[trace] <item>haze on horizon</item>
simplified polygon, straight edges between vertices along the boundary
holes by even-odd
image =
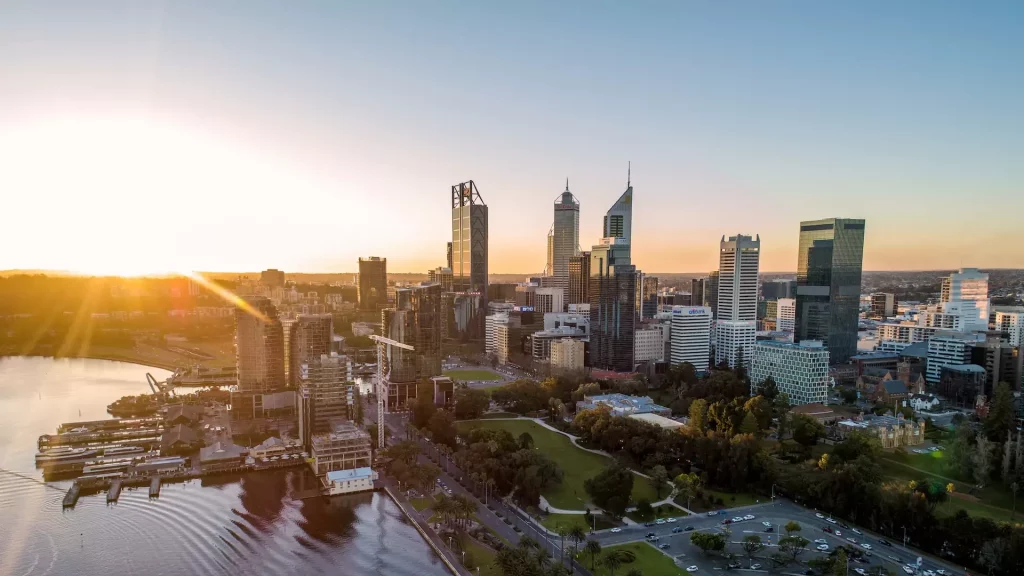
[[[351,272],[359,256],[387,256],[392,272],[416,272],[443,265],[450,226],[449,186],[473,178],[490,210],[490,272],[540,272],[555,198],[568,185],[581,203],[581,249],[597,242],[602,214],[625,189],[628,160],[635,190],[633,259],[638,268],[655,272],[699,272],[714,269],[722,235],[760,234],[763,270],[795,270],[798,221],[836,216],[867,219],[864,270],[1024,267],[1024,244],[1019,237],[1024,204],[1024,75],[1019,63],[1024,3],[931,2],[921,0],[897,3],[653,3],[523,2],[507,6],[408,2],[352,4],[316,4],[172,2],[5,2],[0,9],[0,152],[0,269],[57,269],[107,275],[199,270],[250,271],[273,267],[295,272]]]

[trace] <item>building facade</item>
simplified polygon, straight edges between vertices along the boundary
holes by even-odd
[[[630,245],[615,238],[605,238],[602,244],[594,246],[591,251],[589,290],[590,294],[591,336],[590,359],[591,365],[596,368],[620,371],[631,371],[633,367],[634,334],[636,321],[635,306],[637,286],[635,268],[630,263]],[[621,231],[621,220],[614,230]]]
[[[454,290],[458,292],[474,292],[482,294],[486,299],[488,280],[488,207],[484,203],[474,182],[470,181],[451,186],[452,210],[452,268]]]
[[[936,332],[928,341],[928,352],[925,376],[929,383],[936,384],[940,382],[941,376],[941,371],[944,366],[970,364],[972,349],[979,341],[977,337],[959,332]]]
[[[769,376],[774,379],[780,392],[788,393],[790,404],[797,405],[816,403],[827,404],[830,379],[829,374],[829,351],[819,343],[806,341],[796,344],[768,341],[761,341],[754,346],[750,374],[753,395],[756,386],[765,381]]]
[[[634,363],[637,364],[644,362],[660,362],[664,360],[665,354],[663,331],[659,326],[651,326],[635,330],[634,336]]]
[[[780,331],[791,333],[795,332],[796,320],[796,301],[792,298],[780,298],[777,302],[776,329]]]
[[[330,432],[331,422],[339,419],[348,420],[353,418],[354,396],[354,386],[350,363],[346,358],[335,355],[324,354],[317,357],[308,359],[298,367],[299,413],[299,437],[304,447],[310,448],[313,435]]]
[[[248,297],[235,311],[235,335],[237,383],[231,397],[233,419],[261,418],[267,415],[267,410],[276,408],[275,395],[286,390],[284,337],[283,328],[276,308],[268,298],[257,296]],[[265,399],[271,400],[265,408]]]
[[[988,295],[988,274],[980,272],[977,268],[964,268],[943,279],[941,289],[941,302],[946,303],[959,303],[964,317],[963,331],[984,331],[988,329],[990,303]]]
[[[896,306],[895,295],[891,293],[873,293],[871,296],[871,317],[878,319],[886,319],[895,316],[896,312]]]
[[[323,476],[332,471],[371,467],[372,461],[371,440],[370,435],[350,422],[336,420],[331,422],[329,432],[321,434],[314,434],[311,439],[311,465],[315,473],[319,476]]]
[[[293,387],[298,387],[300,365],[330,354],[333,338],[333,317],[329,314],[319,314],[313,315],[299,314],[293,322],[289,322],[286,337],[288,344],[286,348],[288,361],[289,385]]]
[[[275,269],[268,269],[261,272],[260,280],[260,284],[269,288],[282,287],[285,285],[285,274],[283,271]]]
[[[569,260],[579,253],[579,215],[580,205],[578,201],[569,190],[567,181],[565,190],[554,203],[554,220],[552,232],[552,263],[550,275],[555,277],[562,288],[567,290],[569,283]]]
[[[392,346],[388,348],[388,359],[390,371],[389,380],[394,383],[412,383],[441,374],[441,288],[439,284],[425,284],[418,286],[397,289],[396,294],[396,308],[382,310],[382,325],[385,336],[396,341],[412,346],[415,350],[407,350]]]
[[[567,304],[589,303],[590,256],[590,252],[582,252],[577,256],[570,257],[568,267],[568,285]]]
[[[453,292],[453,274],[451,268],[439,267],[428,271],[428,282],[440,284],[442,292]]]
[[[658,310],[658,296],[659,278],[638,272],[638,284],[636,312],[640,320],[648,320],[654,318]]]
[[[564,338],[559,340],[552,342],[550,346],[550,359],[551,367],[555,369],[570,371],[581,370],[584,368],[584,359],[585,345],[582,340],[568,338]]]
[[[1005,334],[1008,341],[1011,345],[1015,345],[1019,347],[1024,347],[1024,306],[1018,311],[995,311],[995,330]]]
[[[360,310],[377,310],[387,307],[388,303],[387,294],[387,273],[386,258],[372,256],[366,259],[359,258],[359,267],[358,295]]]
[[[844,363],[856,352],[858,337],[859,303],[862,272],[865,220],[831,218],[822,220],[801,222],[797,268],[796,311],[795,341],[808,340],[820,340],[829,348],[831,362]]]
[[[726,363],[731,367],[736,367],[738,362],[742,365],[749,365],[750,353],[756,339],[760,244],[759,239],[737,234],[727,239],[723,236],[720,245],[720,253],[716,326],[715,335],[716,364]]]
[[[710,357],[710,344],[713,319],[710,307],[699,306],[695,307],[674,306],[671,311],[670,346],[670,361],[672,365],[678,365],[685,362],[692,364],[698,373],[708,372]]]

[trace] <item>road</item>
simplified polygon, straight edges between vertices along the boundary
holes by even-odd
[[[887,539],[863,530],[860,536],[838,524],[833,524],[816,517],[815,512],[779,498],[774,504],[766,503],[723,511],[712,517],[703,514],[678,518],[677,522],[648,527],[640,525],[622,527],[618,534],[606,529],[598,532],[595,537],[604,547],[643,540],[650,531],[660,538],[659,544],[669,543],[669,548],[665,552],[684,566],[695,565],[705,570],[724,569],[728,561],[717,557],[708,557],[690,543],[690,531],[672,533],[674,527],[692,527],[694,531],[720,531],[725,527],[720,523],[727,518],[755,515],[755,519],[727,525],[731,535],[728,550],[737,554],[744,567],[749,564],[739,543],[747,534],[758,534],[768,547],[776,545],[786,523],[793,520],[802,526],[800,535],[813,542],[799,559],[803,562],[817,554],[828,554],[816,550],[813,540],[825,539],[831,550],[843,544],[863,549],[860,545],[866,542],[873,546],[864,564],[850,562],[849,573],[854,574],[856,569],[882,565],[898,574],[905,574],[901,567],[915,562],[920,554],[892,542],[893,546],[885,546],[880,542]],[[965,571],[923,556],[921,571],[943,569],[947,574],[961,576]],[[769,547],[759,552],[754,562],[764,565],[764,572],[770,563],[766,558],[774,552]],[[791,566],[781,568],[780,572],[801,573],[805,569]],[[825,525],[842,532],[840,536],[823,531]],[[774,532],[767,533],[764,521],[771,522]],[[850,543],[846,538],[854,538],[858,544]]]

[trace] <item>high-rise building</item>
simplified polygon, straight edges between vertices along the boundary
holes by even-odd
[[[633,188],[629,179],[627,179],[627,188],[619,198],[606,213],[603,220],[603,238],[615,238],[620,244],[623,243],[627,245],[631,243],[631,224],[632,210]]]
[[[792,405],[801,405],[811,403],[827,403],[829,386],[829,351],[820,342],[806,341],[797,344],[769,341],[761,341],[755,344],[750,373],[752,395],[756,394],[756,387],[770,377],[775,381],[780,392],[787,394]]]
[[[707,306],[706,293],[708,286],[708,279],[704,278],[695,278],[690,280],[690,292],[691,296],[689,306]]]
[[[720,243],[720,253],[716,326],[715,334],[716,365],[726,362],[730,367],[749,363],[752,348],[756,339],[757,302],[760,246],[759,237],[755,238],[738,234],[726,240],[724,235]]]
[[[276,407],[274,400],[264,405],[265,396],[272,396],[286,389],[284,364],[285,358],[283,328],[276,308],[268,298],[253,296],[247,298],[235,311],[235,334],[237,383],[232,395],[232,417],[236,419],[262,418],[268,411]]]
[[[665,356],[664,333],[661,325],[657,324],[653,324],[634,331],[634,363],[638,364],[642,362],[660,362],[664,361]]]
[[[330,354],[333,338],[333,317],[329,314],[299,314],[293,322],[288,322],[287,338],[288,344],[287,348],[289,385],[297,388],[301,365],[325,355]]]
[[[568,283],[567,304],[572,304],[589,303],[590,256],[590,252],[582,252],[577,256],[570,257],[568,265]]]
[[[470,181],[452,186],[452,264],[454,292],[479,292],[486,298],[488,281],[488,207],[484,203],[474,182]]]
[[[358,295],[360,310],[376,310],[387,307],[388,303],[387,294],[387,273],[386,258],[372,256],[366,259],[359,258],[359,267]]]
[[[549,274],[559,279],[561,287],[568,288],[569,280],[569,265],[570,259],[579,253],[579,216],[580,204],[569,190],[567,179],[565,190],[554,203],[554,222],[551,236],[552,240],[551,257],[552,268]]]
[[[928,352],[925,376],[927,381],[933,384],[939,384],[941,377],[942,368],[946,366],[970,364],[973,347],[984,340],[983,336],[949,331],[951,332],[936,332],[928,340]]]
[[[990,302],[988,294],[988,284],[989,276],[975,268],[963,268],[957,272],[951,273],[949,277],[943,279],[941,290],[941,303],[959,303],[964,318],[962,330],[969,332],[974,331],[984,331],[988,329]]]
[[[715,319],[717,319],[718,309],[717,311],[718,301],[718,290],[720,274],[718,270],[710,272],[705,285],[705,306],[709,307]],[[691,305],[694,303],[691,299]]]
[[[636,312],[639,320],[653,319],[657,312],[658,302],[658,289],[659,281],[657,277],[647,275],[638,271]]]
[[[270,288],[279,287],[283,287],[285,283],[285,272],[275,269],[268,269],[261,272],[260,280],[260,284]]]
[[[879,319],[886,319],[895,316],[896,308],[895,294],[891,293],[873,293],[871,296],[871,317]]]
[[[795,294],[796,281],[792,279],[776,279],[766,281],[761,284],[761,298],[768,300],[777,300],[781,298],[793,298]]]
[[[829,349],[830,361],[837,364],[846,362],[856,352],[858,337],[859,305],[865,231],[865,220],[831,218],[801,222],[797,265],[796,322],[795,341],[820,340]]]
[[[450,271],[453,266],[453,242],[446,242],[446,266]]]
[[[309,447],[313,435],[330,432],[330,422],[335,419],[351,419],[354,405],[354,384],[352,380],[351,363],[344,357],[324,354],[301,363],[296,373],[300,397],[299,406],[299,436],[304,446]]]
[[[437,267],[439,268],[428,270],[428,281],[431,283],[437,283],[441,285],[442,292],[452,292],[453,284],[453,274],[451,268]]]
[[[1008,310],[1004,311],[1000,310],[995,312],[995,329],[1005,334],[1010,344],[1018,346],[1024,349],[1024,307],[1019,307],[1019,310],[1010,311]]]
[[[584,356],[585,344],[580,340],[569,338],[563,338],[563,339],[552,342],[550,346],[550,364],[553,369],[568,370],[582,370],[584,367]]]
[[[554,270],[554,225],[551,226],[547,235],[546,254],[546,264],[544,270],[544,276],[553,276]]]
[[[795,329],[796,309],[796,300],[792,298],[781,298],[777,301],[776,320],[776,326],[778,331],[788,332],[792,333]]]
[[[676,365],[686,362],[692,364],[698,373],[706,372],[709,366],[710,352],[710,341],[713,319],[710,307],[698,306],[693,307],[679,306],[673,306],[671,313],[670,360],[672,365]]]
[[[565,311],[564,296],[564,291],[562,288],[550,287],[538,288],[534,290],[534,306],[535,312],[542,314],[555,312],[557,313]]]
[[[590,362],[593,367],[621,371],[629,371],[633,369],[634,332],[636,320],[635,307],[637,289],[635,267],[630,264],[629,244],[615,237],[602,239],[602,244],[593,246],[591,253],[589,286],[590,294],[591,328]],[[631,188],[626,192],[631,195]]]
[[[396,307],[382,310],[383,333],[388,338],[412,346],[415,350],[406,350],[396,347],[388,347],[389,379],[390,383],[388,405],[397,410],[403,409],[416,394],[416,382],[423,379],[441,375],[441,288],[437,283],[396,289]]]
[[[990,398],[994,395],[995,389],[999,383],[1004,382],[1010,385],[1012,391],[1016,391],[1020,389],[1024,372],[1024,357],[1019,346],[1008,341],[997,334],[990,333],[985,335],[984,340],[977,343],[971,350],[971,363],[982,366],[986,373],[984,393]]]

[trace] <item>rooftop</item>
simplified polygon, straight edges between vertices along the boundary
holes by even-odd
[[[373,477],[373,470],[369,467],[362,467],[353,469],[332,471],[327,472],[327,480],[330,482],[340,482],[352,480],[364,479]]]
[[[583,405],[593,407],[597,405],[605,405],[610,407],[613,411],[636,414],[664,411],[668,409],[655,403],[650,397],[644,396],[629,396],[617,393],[608,394],[584,397]]]
[[[857,361],[884,360],[898,360],[899,354],[892,352],[872,352],[868,353],[858,354],[850,357],[850,360]]]
[[[900,357],[911,357],[915,358],[926,359],[928,355],[927,346],[927,342],[917,342],[909,345],[901,350],[899,354]]]
[[[832,415],[835,411],[829,407],[820,403],[810,403],[802,405],[795,406],[790,409],[791,413],[808,415],[809,416],[817,416]]]
[[[974,364],[959,364],[957,365],[948,365],[943,367],[943,369],[955,371],[959,372],[972,373],[984,373],[986,372],[984,367]]]
[[[628,418],[632,418],[656,425],[662,428],[669,429],[673,429],[683,427],[683,423],[676,420],[655,414],[645,413],[640,414],[631,414]]]
[[[204,447],[200,449],[200,461],[202,462],[218,460],[239,458],[248,451],[245,448],[231,443],[217,442],[209,446]]]
[[[773,340],[761,340],[756,342],[755,346],[765,346],[793,350],[827,351],[827,347],[823,346],[822,341],[807,340],[797,343]]]

